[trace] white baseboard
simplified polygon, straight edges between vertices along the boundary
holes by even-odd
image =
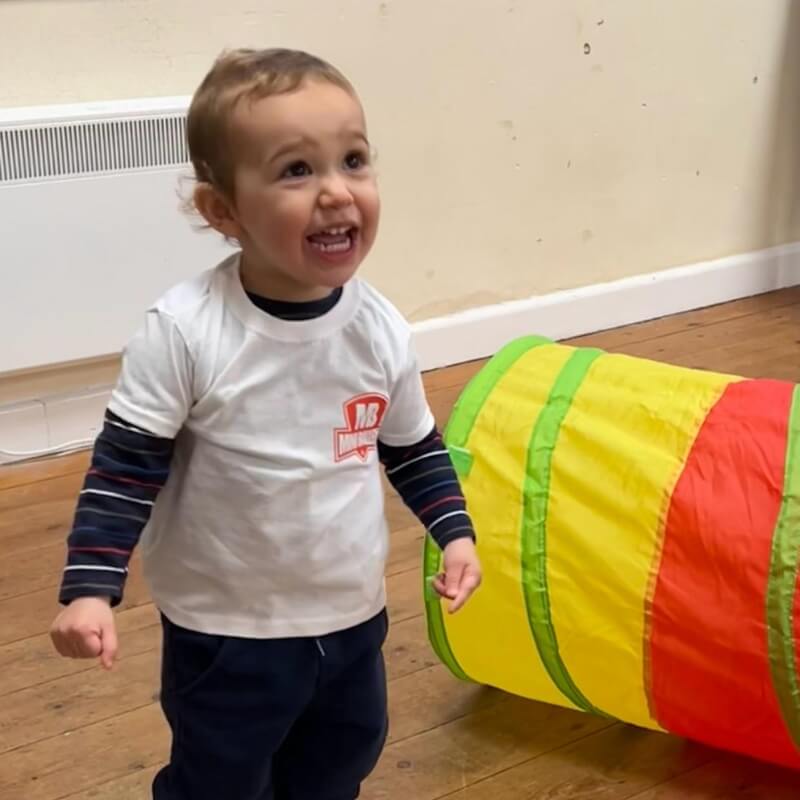
[[[730,301],[800,284],[800,241],[791,244],[605,283],[470,310],[413,324],[422,370],[428,370],[490,356],[511,340],[523,335],[537,334],[560,340]],[[58,447],[67,441],[90,439],[99,424],[111,387],[96,387],[91,391],[43,397],[13,406],[0,406],[0,463],[22,460],[21,456],[11,456],[1,451],[35,451]]]
[[[490,356],[511,340],[525,335],[536,334],[559,340],[592,333],[726,302],[800,284],[800,241],[787,245],[679,267],[654,273],[474,309],[417,323],[413,326],[422,369],[428,370]]]

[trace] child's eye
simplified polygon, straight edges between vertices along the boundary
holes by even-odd
[[[283,178],[296,178],[305,177],[311,174],[311,168],[305,161],[297,161],[289,165],[283,172],[281,176]]]
[[[350,170],[357,170],[362,168],[367,165],[369,160],[367,155],[360,151],[354,151],[349,153],[345,156],[344,163],[345,167]]]

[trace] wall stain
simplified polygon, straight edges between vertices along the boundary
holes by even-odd
[[[593,239],[593,231],[589,229],[582,230],[581,236],[582,242],[585,244],[589,242]]]
[[[586,42],[583,46],[583,51],[585,55],[590,55],[592,49],[590,43]]]
[[[516,298],[511,290],[499,291],[488,291],[484,290],[462,294],[447,300],[431,302],[411,309],[406,316],[412,322],[418,321],[448,314],[471,308],[495,304]],[[401,648],[391,648],[390,656],[396,654]],[[435,662],[431,661],[428,666],[433,666]],[[406,652],[407,648],[403,646],[402,650]]]
[[[510,132],[514,130],[514,124],[513,120],[507,119],[499,120],[499,125],[507,131]],[[510,137],[515,143],[518,139],[518,135],[514,134]]]

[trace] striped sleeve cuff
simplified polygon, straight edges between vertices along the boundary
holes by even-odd
[[[108,597],[113,607],[119,605],[122,599],[127,572],[127,568],[121,568],[119,572],[110,572],[117,568],[81,566],[74,565],[66,567],[59,594],[59,603],[67,605],[74,600],[83,597]]]

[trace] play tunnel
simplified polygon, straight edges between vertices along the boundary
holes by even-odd
[[[529,698],[582,710],[800,769],[800,594],[797,581],[800,550],[800,394],[793,383],[768,380],[750,380],[528,337],[509,343],[474,377],[460,398],[444,433],[475,523],[484,576],[481,588],[460,612],[452,616],[429,588],[425,595],[429,637],[438,656],[456,676]],[[426,587],[440,568],[440,553],[428,537],[425,554]]]

